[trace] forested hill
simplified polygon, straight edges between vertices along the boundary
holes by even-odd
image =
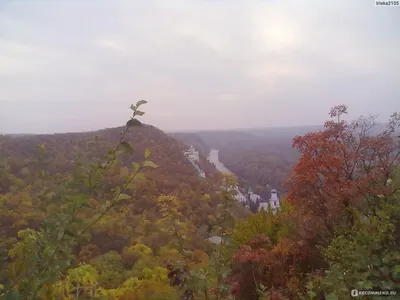
[[[46,155],[48,162],[47,169],[56,172],[63,172],[72,166],[78,155],[83,159],[88,161],[94,157],[100,158],[104,156],[111,147],[115,146],[120,138],[121,132],[125,127],[118,127],[89,132],[39,135],[13,136],[1,136],[0,139],[3,155],[9,158],[8,163],[13,173],[18,174],[23,168],[38,156],[37,145],[46,144]],[[195,177],[196,173],[191,165],[184,157],[183,152],[187,146],[166,134],[162,131],[150,125],[145,125],[138,127],[133,127],[126,135],[125,139],[132,147],[132,152],[128,159],[136,161],[142,159],[146,148],[150,148],[153,161],[158,165],[157,174],[170,175],[171,179],[176,177],[179,181],[182,178]],[[210,178],[214,178],[218,173],[212,165],[205,161],[201,161],[201,166]]]
[[[151,163],[122,193],[132,198],[109,212],[105,218],[94,226],[83,244],[76,245],[74,252],[80,262],[88,262],[93,258],[98,258],[98,263],[102,263],[101,255],[114,251],[121,256],[123,249],[139,241],[157,253],[170,242],[169,235],[160,231],[156,224],[161,218],[157,206],[157,199],[162,195],[174,196],[179,202],[180,210],[189,221],[190,226],[198,229],[191,236],[191,247],[204,251],[208,244],[203,241],[212,235],[215,212],[220,202],[219,188],[221,184],[221,176],[211,164],[204,159],[199,163],[208,176],[201,179],[182,153],[188,147],[151,125],[131,126],[124,137],[124,142],[120,144],[118,158],[108,171],[95,191],[88,193],[87,180],[80,178],[92,172],[92,167],[85,167],[105,159],[119,142],[125,127],[107,129],[91,132],[42,135],[0,136],[0,232],[2,239],[0,243],[0,258],[10,250],[18,233],[27,228],[39,229],[47,218],[58,211],[66,201],[65,195],[69,191],[91,194],[90,200],[82,209],[77,218],[91,220],[109,206],[116,192],[122,189],[126,180],[135,170],[135,162],[139,163],[150,159]],[[114,279],[115,284],[107,282],[110,278],[104,275],[103,281],[107,287],[117,287],[125,277],[121,276]],[[235,204],[234,210],[238,217],[247,215],[244,208]],[[0,284],[6,282],[9,275],[3,268],[0,274]]]
[[[155,198],[162,194],[173,194],[193,205],[192,209],[199,207],[198,198],[205,194],[212,196],[211,200],[219,201],[215,193],[220,177],[219,171],[205,159],[200,160],[200,167],[206,172],[207,178],[201,179],[182,153],[188,147],[155,127],[148,125],[133,127],[126,133],[124,148],[128,148],[120,156],[122,161],[119,167],[127,166],[130,170],[132,161],[143,161],[146,148],[151,151],[151,159],[158,167],[153,170],[147,170],[145,179],[137,183],[136,197],[142,198],[141,204],[134,209],[141,211],[152,205]],[[44,166],[45,171],[62,178],[70,173],[74,165],[78,162],[85,164],[104,157],[118,142],[124,127],[100,130],[92,132],[21,136],[17,137],[4,136],[0,137],[0,143],[3,159],[7,158],[4,163],[9,173],[24,181],[26,184],[34,182],[36,178],[34,173]],[[120,171],[116,167],[116,173],[108,175],[105,191],[115,183]],[[12,185],[9,178],[0,181],[0,192],[9,192]],[[38,163],[39,155],[37,145],[45,145],[45,152],[42,163]]]

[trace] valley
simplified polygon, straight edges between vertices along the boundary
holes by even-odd
[[[297,135],[320,127],[314,127],[282,128],[257,130],[201,132],[181,133],[170,134],[187,145],[193,145],[203,157],[209,157],[213,161],[217,163],[217,169],[230,173],[234,173],[238,178],[241,187],[246,191],[250,186],[255,193],[268,200],[272,189],[276,189],[284,196],[285,190],[282,185],[289,176],[291,170],[299,158],[299,154],[292,146],[292,140]]]
[[[15,299],[72,299],[78,293],[80,299],[169,299],[173,300],[212,299],[229,299],[258,300],[261,292],[256,289],[257,280],[282,297],[309,293],[306,282],[314,282],[302,273],[315,274],[311,264],[326,268],[325,261],[336,261],[347,269],[348,259],[340,256],[344,247],[330,229],[340,230],[350,242],[355,235],[343,221],[349,212],[344,208],[351,205],[355,213],[371,206],[379,211],[386,222],[398,226],[394,221],[398,216],[399,163],[400,149],[396,129],[400,121],[395,114],[386,131],[376,135],[367,133],[369,119],[361,119],[355,123],[343,123],[327,122],[324,129],[292,138],[293,130],[278,130],[282,135],[270,130],[249,132],[166,133],[137,119],[136,110],[147,101],[141,101],[131,106],[133,117],[123,126],[90,132],[44,135],[0,135],[0,260],[0,296],[10,298],[16,290],[22,296]],[[389,262],[387,267],[400,264],[394,253],[398,244],[387,244],[386,238],[392,239],[395,227],[380,228],[383,236],[368,241],[370,251],[379,246],[386,250],[381,255]],[[287,268],[294,268],[297,285],[292,286],[291,278],[266,278],[263,272],[289,272]],[[329,282],[337,280],[337,275],[326,275],[322,282],[324,292],[343,294],[329,288]],[[323,245],[327,238],[330,242],[326,247],[335,253],[335,257],[319,251],[313,244]],[[367,221],[358,225],[361,235],[376,225]],[[366,195],[374,195],[375,202],[362,202]],[[387,286],[394,287],[396,279],[385,280]],[[227,290],[216,291],[215,286],[230,286]],[[365,243],[346,244],[365,249]],[[364,261],[375,254],[368,252],[360,260]],[[37,282],[37,277],[46,283],[46,287]],[[384,200],[384,206],[377,205]]]

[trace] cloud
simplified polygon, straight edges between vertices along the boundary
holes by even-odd
[[[122,52],[122,53],[126,52],[126,48],[116,42],[112,41],[108,39],[101,39],[96,43],[101,47],[102,47],[113,50],[118,52]]]
[[[262,1],[251,0],[247,1],[160,0],[138,1],[60,1],[9,2],[0,9],[0,131],[15,132],[71,131],[115,126],[122,123],[130,103],[143,98],[149,100],[148,110],[144,120],[164,129],[229,128],[260,126],[289,126],[320,123],[324,121],[331,106],[340,103],[347,103],[353,116],[375,112],[385,117],[398,107],[400,68],[398,29],[400,24],[397,9],[377,7],[368,1],[358,0],[316,1],[312,0]],[[19,122],[12,114],[25,108],[31,112],[24,118],[28,123]],[[64,106],[69,112],[58,118]],[[243,116],[243,105],[247,112]]]

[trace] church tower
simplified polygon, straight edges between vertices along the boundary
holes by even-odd
[[[271,191],[270,206],[273,209],[271,210],[275,210],[280,207],[280,202],[279,198],[277,194],[277,190],[276,189],[272,189]]]
[[[249,197],[253,194],[251,186],[249,186],[248,191],[248,195]]]

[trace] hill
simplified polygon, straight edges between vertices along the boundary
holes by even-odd
[[[18,136],[6,136],[0,137],[1,146],[4,157],[8,157],[8,163],[13,173],[18,174],[22,169],[30,164],[38,156],[37,145],[46,144],[47,169],[53,172],[66,172],[71,168],[78,155],[84,160],[88,161],[92,158],[101,158],[107,151],[111,147],[117,144],[120,138],[120,134],[124,127],[119,127],[90,132],[40,135]],[[178,179],[194,177],[196,173],[184,157],[183,152],[187,147],[182,143],[169,136],[162,131],[150,125],[144,125],[140,127],[136,127],[128,132],[125,138],[132,148],[130,159],[134,161],[142,159],[146,148],[150,149],[155,162],[160,166],[157,169],[157,174],[168,175],[172,175]],[[202,162],[201,167],[205,169],[209,176],[211,181],[218,173],[212,165],[207,162]]]
[[[157,253],[161,248],[169,243],[167,236],[155,231],[143,236],[143,218],[154,224],[158,221],[157,200],[161,195],[169,195],[178,198],[182,212],[198,230],[190,237],[194,248],[207,249],[207,244],[203,241],[210,236],[213,229],[213,216],[220,202],[219,187],[221,183],[221,175],[204,157],[200,161],[200,167],[206,172],[207,178],[201,179],[182,153],[187,146],[149,124],[129,128],[121,148],[123,152],[118,155],[120,161],[110,168],[96,191],[92,193],[90,205],[81,212],[81,218],[88,218],[101,212],[108,201],[112,199],[115,193],[115,187],[123,187],[123,180],[135,170],[131,163],[144,161],[146,149],[151,150],[150,159],[159,167],[143,170],[141,177],[125,191],[132,199],[119,208],[109,214],[105,221],[96,225],[86,239],[84,244],[75,246],[76,256],[83,250],[82,245],[89,244],[96,249],[97,255],[111,251],[116,251],[122,255],[122,250],[138,239]],[[70,188],[68,180],[73,176],[82,176],[87,170],[83,166],[93,164],[105,158],[107,153],[119,143],[125,127],[119,127],[90,132],[43,135],[0,136],[1,159],[0,182],[0,229],[3,240],[0,244],[0,252],[6,253],[14,242],[17,232],[27,228],[37,229],[48,216],[56,212],[65,200],[62,195]],[[235,204],[233,209],[239,217],[247,214],[242,206]],[[88,192],[80,179],[78,185],[76,192]],[[0,283],[5,280],[0,275]]]
[[[290,141],[297,135],[303,135],[309,132],[312,132],[323,129],[323,126],[301,126],[297,127],[267,128],[242,129],[232,130],[202,131],[190,132],[175,132],[170,134],[183,142],[196,142],[203,144],[203,147],[207,146],[211,148],[220,149],[232,143],[249,143],[257,141],[261,139],[274,140],[281,140]]]

